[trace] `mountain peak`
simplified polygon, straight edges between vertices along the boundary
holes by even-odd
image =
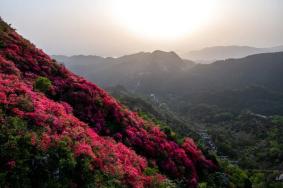
[[[156,50],[151,53],[153,55],[162,56],[167,55],[174,56],[178,58],[181,58],[173,51],[168,52],[159,50]]]
[[[184,63],[182,59],[174,52],[173,51],[167,52],[159,50],[156,50],[151,53],[152,60],[153,62],[157,62],[161,64],[180,65]]]

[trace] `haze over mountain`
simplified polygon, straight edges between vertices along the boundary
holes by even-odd
[[[217,60],[222,60],[230,58],[241,58],[249,55],[263,53],[274,52],[278,52],[283,51],[283,46],[279,46],[268,48],[259,48],[247,46],[240,46],[235,45],[231,46],[216,46],[208,47],[198,50],[189,51],[189,52],[181,55],[184,57],[193,60],[199,63],[205,63],[203,64],[211,63]]]
[[[196,100],[200,103],[211,95],[210,102],[217,104],[217,95],[223,97],[225,91],[243,91],[252,87],[265,90],[270,94],[278,96],[276,97],[270,97],[275,100],[281,95],[283,82],[281,74],[283,69],[283,52],[258,54],[239,59],[231,59],[219,61],[208,65],[196,64],[191,61],[184,61],[173,52],[166,52],[156,51],[152,53],[141,53],[120,57],[122,58],[103,58],[93,57],[98,61],[88,62],[88,57],[85,58],[85,61],[79,62],[68,61],[64,64],[69,68],[77,73],[87,77],[88,79],[97,83],[103,87],[108,87],[118,85],[122,85],[131,91],[148,95],[154,94],[161,98],[165,98],[167,102],[173,100],[172,104],[178,103],[186,98],[190,99],[190,103]],[[269,107],[261,108],[250,106],[251,109],[256,109],[269,114]],[[232,104],[234,99],[225,97],[222,101],[228,100],[226,104]],[[251,101],[262,100],[255,97],[250,99]],[[220,97],[218,102],[222,103]],[[213,92],[216,96],[212,97]],[[277,103],[280,107],[281,102]],[[245,106],[243,102],[241,107]]]
[[[283,15],[282,11],[283,3],[281,0],[236,0],[187,0],[168,1],[158,0],[154,0],[153,4],[150,0],[125,1],[109,0],[86,0],[83,2],[75,0],[62,0],[58,1],[54,0],[45,1],[33,0],[26,1],[14,0],[0,0],[0,7],[1,16],[6,19],[22,34],[28,37],[49,54],[62,54],[66,55],[81,54],[95,54],[101,56],[108,56],[115,57],[134,53],[140,51],[151,51],[158,49],[165,51],[169,51],[173,50],[179,54],[183,54],[195,49],[199,49],[207,46],[228,45],[234,44],[239,45],[264,46],[275,46],[283,44],[283,37],[282,39],[283,28],[282,19]],[[176,36],[172,38],[165,33]]]
[[[126,55],[118,58],[104,58],[96,56],[73,56],[69,57],[61,56],[52,56],[58,61],[64,63],[66,67],[80,75],[84,76],[90,80],[95,81],[100,85],[104,86],[108,86],[123,85],[136,88],[137,90],[139,87],[148,88],[150,84],[151,86],[166,84],[168,77],[172,78],[179,75],[180,73],[185,72],[191,68],[195,66],[195,63],[189,60],[184,60],[179,57],[175,52],[166,52],[157,50],[151,53],[149,52],[142,52],[130,55]]]
[[[238,111],[246,109],[259,113],[268,114],[282,114],[283,105],[282,96],[283,91],[282,88],[283,79],[281,75],[283,70],[283,52],[279,52],[275,53],[266,53],[253,55],[238,59],[231,59],[219,61],[208,65],[197,65],[186,73],[182,75],[168,84],[169,86],[160,93],[168,91],[174,96],[182,96],[179,98],[174,98],[175,102],[190,99],[187,105],[191,103],[208,103],[212,105],[222,106],[226,109],[230,109]]]

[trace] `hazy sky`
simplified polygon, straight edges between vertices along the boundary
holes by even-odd
[[[283,45],[283,0],[187,0],[184,5],[178,0],[100,0],[0,0],[0,16],[14,27],[22,35],[50,54],[63,54],[67,55],[82,54],[90,54],[106,56],[117,56],[142,51],[152,51],[156,49],[169,51],[173,50],[179,53],[214,45],[247,45],[261,47]],[[172,5],[173,2],[182,6]]]

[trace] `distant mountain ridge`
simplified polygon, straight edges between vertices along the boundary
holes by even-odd
[[[282,86],[283,80],[282,76],[283,70],[283,52],[278,52],[276,53],[266,53],[253,55],[238,59],[231,59],[219,61],[207,65],[199,64],[197,65],[186,73],[168,83],[168,88],[160,89],[160,94],[167,92],[176,97],[173,98],[168,95],[166,98],[171,98],[174,104],[179,101],[191,100],[183,106],[204,103],[212,105],[220,106],[226,110],[239,111],[246,109],[259,113],[266,114],[283,114],[283,102],[282,97],[283,91]]]
[[[283,51],[283,45],[269,48],[259,48],[248,46],[240,46],[235,45],[231,46],[216,46],[208,47],[198,50],[194,50],[184,54],[182,55],[186,58],[187,58],[191,59],[199,63],[211,63],[217,60],[222,60],[230,58],[240,58],[251,55],[255,54],[273,52],[278,52]]]
[[[166,84],[166,80],[173,77],[177,76],[182,73],[190,69],[196,65],[193,61],[181,59],[175,52],[166,52],[157,50],[152,52],[141,52],[116,58],[105,58],[97,56],[73,56],[69,57],[61,56],[53,56],[57,61],[61,62],[68,68],[78,74],[87,78],[92,81],[95,80],[98,85],[105,86],[111,86],[120,85],[131,86],[135,86],[130,89],[138,89],[140,86],[145,88],[149,85],[162,84]]]
[[[189,64],[193,65],[194,63],[193,61],[182,59],[174,52],[173,51],[169,52],[167,52],[159,50],[156,50],[152,52],[139,52],[134,54],[126,55],[119,57],[116,58],[112,57],[104,57],[93,55],[75,55],[71,56],[59,55],[52,55],[52,58],[56,59],[57,61],[67,65],[79,64],[88,65],[100,63],[124,63],[129,62],[138,63],[136,62],[142,63],[153,64],[151,63],[160,64],[165,64],[165,62],[170,63],[175,63],[180,65],[186,63],[187,65]]]

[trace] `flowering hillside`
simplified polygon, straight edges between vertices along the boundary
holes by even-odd
[[[70,72],[63,66],[58,64],[47,55],[19,35],[5,23],[0,20],[0,121],[1,125],[0,140],[1,147],[0,156],[0,179],[2,184],[21,183],[37,186],[44,182],[51,186],[57,182],[66,186],[66,181],[69,186],[95,185],[103,187],[169,187],[166,177],[181,180],[189,187],[196,187],[200,174],[204,171],[214,171],[217,167],[210,161],[206,159],[191,139],[186,138],[182,144],[178,144],[151,122],[145,121],[136,114],[125,108],[103,90],[82,78]],[[49,179],[40,181],[44,176]]]

